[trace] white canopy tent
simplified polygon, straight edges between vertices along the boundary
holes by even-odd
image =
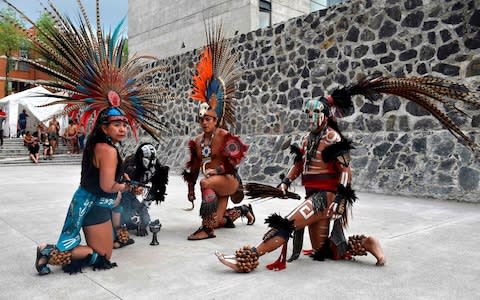
[[[41,86],[39,86],[34,88],[10,95],[1,99],[0,100],[0,106],[2,106],[7,115],[4,125],[4,135],[10,137],[16,137],[17,131],[18,115],[24,108],[29,116],[27,119],[27,126],[26,130],[33,132],[37,131],[37,126],[40,121],[44,121],[45,125],[48,126],[48,118],[62,110],[64,105],[60,104],[43,107],[37,107],[59,99],[42,95],[53,94]],[[58,119],[61,129],[61,133],[68,125],[68,117],[65,116]]]

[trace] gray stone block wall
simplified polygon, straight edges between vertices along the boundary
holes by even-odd
[[[457,80],[480,90],[480,0],[461,1],[405,0],[353,0],[348,2],[267,28],[234,37],[233,42],[243,73],[239,81],[236,105],[237,127],[233,132],[240,134],[250,146],[248,156],[240,170],[244,180],[278,182],[279,174],[287,171],[292,162],[287,149],[283,150],[290,142],[298,143],[306,129],[305,115],[301,111],[305,99],[324,95],[336,88],[352,82],[360,75],[369,75],[377,72],[400,76],[432,75]],[[440,123],[419,106],[396,97],[386,97],[372,104],[361,97],[357,97],[355,113],[338,121],[344,133],[353,140],[357,148],[353,153],[354,188],[361,191],[428,197],[474,202],[480,202],[480,164],[471,151],[454,138]],[[196,114],[197,108],[189,98],[192,75],[201,50],[194,50],[183,55],[171,57],[162,61],[171,67],[167,72],[154,76],[153,80],[168,87],[177,100],[163,103],[161,119],[169,125],[170,132],[158,146],[164,156],[163,161],[179,172],[188,157],[186,147],[188,139],[199,132]],[[465,106],[472,118],[447,112],[462,124],[462,129],[480,143],[480,111]],[[131,144],[124,149],[130,150],[135,146]]]

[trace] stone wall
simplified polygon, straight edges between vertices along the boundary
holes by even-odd
[[[360,75],[377,73],[412,76],[429,74],[461,81],[480,89],[480,0],[461,1],[433,0],[354,0],[267,28],[236,36],[233,41],[243,73],[238,85],[236,112],[238,124],[234,132],[241,135],[250,146],[249,155],[239,170],[246,181],[251,180],[277,182],[279,174],[285,172],[292,163],[287,147],[290,142],[298,143],[306,129],[305,115],[301,111],[304,100],[326,94],[335,88],[352,82]],[[480,202],[480,164],[471,151],[454,138],[440,123],[419,106],[396,97],[386,97],[372,104],[359,96],[355,99],[356,111],[339,122],[345,134],[354,141],[356,148],[353,153],[354,188],[361,191],[429,197],[475,202]],[[189,99],[191,80],[200,51],[195,50],[182,55],[168,58],[163,62],[171,67],[166,73],[156,75],[152,80],[169,87],[178,100],[164,103],[162,120],[169,125],[170,132],[158,146],[164,155],[163,161],[179,172],[187,158],[186,146],[188,138],[199,132],[196,114],[197,108]],[[465,107],[469,112],[470,118],[449,112],[450,116],[462,123],[462,129],[480,142],[480,111]]]

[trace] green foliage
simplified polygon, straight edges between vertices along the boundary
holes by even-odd
[[[6,55],[7,57],[11,56],[12,52],[19,49],[20,45],[26,41],[22,34],[18,32],[18,31],[12,23],[15,23],[23,26],[21,22],[17,17],[15,13],[10,9],[2,9],[0,12],[0,55]]]
[[[36,32],[36,36],[41,40],[46,43],[50,43],[49,42],[47,38],[43,33],[48,33],[52,32],[52,28],[54,27],[55,23],[51,16],[47,13],[43,13],[39,18],[36,23],[35,32]]]
[[[124,63],[128,61],[128,53],[129,55],[128,48],[128,40],[126,40],[122,50],[122,62],[124,62]]]

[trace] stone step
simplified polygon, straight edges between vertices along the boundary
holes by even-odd
[[[23,144],[23,138],[8,138],[4,139],[4,143],[2,147],[0,147],[0,166],[23,165],[32,165],[33,163],[29,157],[29,153],[27,149]],[[66,146],[60,141],[58,147],[54,156],[52,160],[43,160],[43,145],[40,145],[40,155],[41,159],[39,164],[44,165],[76,165],[81,164],[82,154],[67,154],[68,150]]]
[[[0,149],[0,159],[5,158],[13,158],[18,157],[20,158],[24,156],[28,156],[29,152],[28,151],[24,146],[23,148],[17,149],[7,149],[9,150]],[[67,154],[67,149],[58,148],[55,154]],[[41,146],[40,150],[40,154],[43,154],[43,149]]]
[[[77,165],[81,164],[82,154],[72,154],[74,155],[66,154],[58,154],[53,157],[52,160],[44,160],[41,155],[40,158],[39,165]],[[0,167],[4,166],[21,165],[32,165],[33,163],[28,156],[25,155],[24,157],[6,158],[0,158]]]

